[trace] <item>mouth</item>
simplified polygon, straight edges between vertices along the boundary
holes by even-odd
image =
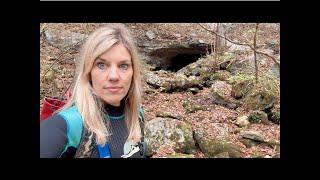
[[[106,89],[110,92],[112,93],[119,92],[121,89],[121,87],[116,87],[112,86],[111,87],[107,87],[103,88]]]

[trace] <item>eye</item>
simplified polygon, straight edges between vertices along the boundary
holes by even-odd
[[[102,62],[97,62],[97,67],[102,70],[105,69],[105,64]]]
[[[129,68],[129,64],[121,64],[120,67],[120,69],[127,70]]]

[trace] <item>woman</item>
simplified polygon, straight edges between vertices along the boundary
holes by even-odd
[[[145,146],[143,142],[143,110],[140,106],[141,100],[141,82],[138,57],[134,43],[127,29],[121,24],[110,24],[106,26],[98,29],[89,36],[81,52],[77,72],[77,76],[73,91],[72,96],[66,105],[58,112],[40,124],[40,157],[77,157],[96,158],[145,157]]]

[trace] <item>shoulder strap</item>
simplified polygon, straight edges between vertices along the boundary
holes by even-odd
[[[76,106],[73,106],[69,108],[62,111],[57,114],[61,115],[64,118],[67,125],[67,129],[68,143],[65,150],[69,147],[71,146],[77,148],[79,145],[83,128],[83,121],[80,114],[77,109]]]
[[[144,140],[144,108],[141,106],[139,110],[139,120],[142,136],[142,143]]]

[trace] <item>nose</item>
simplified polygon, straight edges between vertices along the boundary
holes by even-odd
[[[108,80],[111,81],[118,81],[119,79],[118,69],[115,67],[110,67],[108,75]]]

